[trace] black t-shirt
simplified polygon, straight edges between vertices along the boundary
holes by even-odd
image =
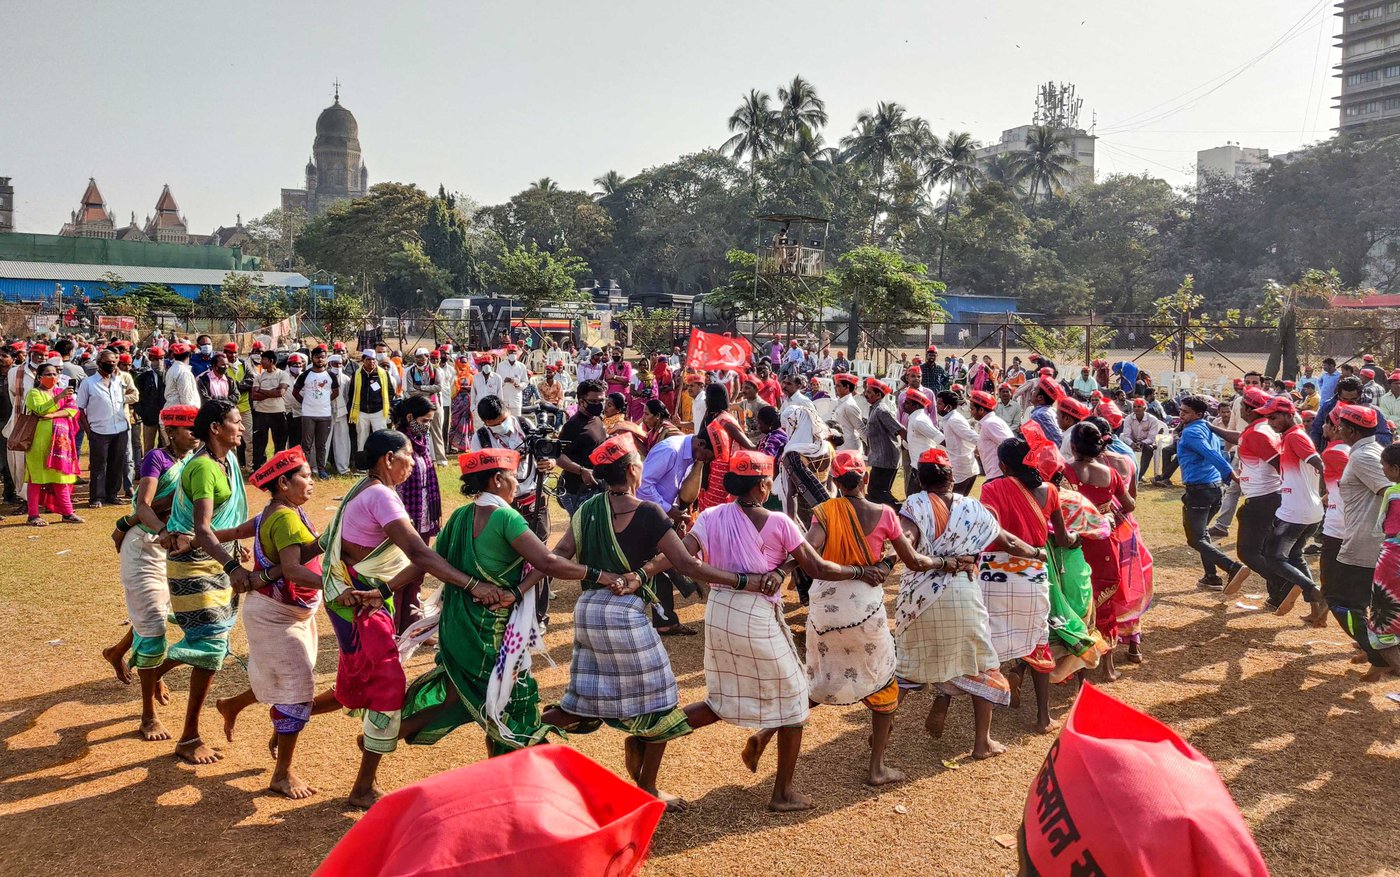
[[[589,458],[592,452],[608,438],[601,418],[579,412],[566,422],[559,434],[562,454],[583,468],[591,468]],[[571,493],[579,493],[584,486],[582,476],[565,471],[562,481],[565,491]]]

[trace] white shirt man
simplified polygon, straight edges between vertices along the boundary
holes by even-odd
[[[194,374],[188,363],[188,346],[181,344],[171,346],[171,356],[165,377],[165,407],[184,405],[199,407],[201,402]]]
[[[331,460],[336,474],[346,474],[350,471],[351,447],[348,417],[348,405],[350,397],[352,380],[343,372],[343,357],[339,354],[332,354],[328,359],[328,371],[337,378],[339,390],[331,397]]]
[[[504,413],[503,418],[494,425],[487,424],[472,431],[470,439],[470,450],[475,451],[483,449],[481,430],[486,430],[489,444],[484,446],[517,450],[520,454],[517,473],[518,486],[516,492],[517,498],[533,494],[536,488],[537,475],[534,460],[523,450],[526,438],[521,419]]]
[[[844,438],[843,450],[862,450],[862,439],[865,433],[866,420],[857,401],[856,387],[859,380],[853,375],[841,374],[834,379],[836,402],[832,411],[832,420],[841,431]]]
[[[804,394],[799,391],[786,396],[789,389],[796,389],[797,384],[785,379],[782,384],[786,397],[780,415],[784,430],[789,436],[784,452],[795,452],[807,457],[815,457],[825,452],[827,429],[817,412],[814,403]]]
[[[964,491],[972,485],[963,483],[972,481],[978,475],[977,452],[978,433],[958,407],[956,401],[944,401],[953,394],[945,391],[935,400],[953,475],[956,484],[964,485]]]
[[[1157,437],[1166,427],[1162,421],[1152,414],[1147,412],[1144,400],[1136,399],[1134,403],[1133,413],[1126,419],[1124,429],[1124,438],[1135,449],[1139,450],[1152,447]]]
[[[976,450],[987,480],[1003,475],[998,454],[998,450],[1002,442],[1014,437],[1014,433],[1004,420],[995,413],[996,401],[991,394],[981,391],[975,391],[971,394],[970,407],[974,418],[977,435]]]
[[[502,399],[502,380],[488,361],[479,361],[478,369],[472,380],[471,400],[473,429],[480,428],[483,424],[477,411],[477,407],[482,399],[492,395]]]
[[[501,384],[500,398],[507,413],[513,417],[519,417],[522,412],[522,395],[529,378],[529,373],[524,363],[519,360],[517,345],[511,344],[506,347],[506,359],[498,365],[497,371]]]
[[[586,359],[582,359],[578,362],[576,379],[578,383],[590,380],[600,380],[603,372],[604,366],[601,357],[601,352]]]

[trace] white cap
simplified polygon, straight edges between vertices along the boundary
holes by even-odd
[[[364,349],[361,354],[361,358],[370,358],[372,359],[376,357],[375,351],[371,349]]]
[[[328,363],[333,363],[338,364],[343,362],[343,357],[339,354],[333,354],[328,357]]]
[[[415,350],[415,356],[427,356],[429,353],[428,348],[420,347]]]

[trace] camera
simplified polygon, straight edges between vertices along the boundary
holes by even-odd
[[[552,428],[540,428],[531,430],[527,428],[524,441],[521,450],[535,459],[555,459],[562,453],[562,446],[557,437],[557,433]]]

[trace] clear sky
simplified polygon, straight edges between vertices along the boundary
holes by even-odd
[[[434,192],[440,182],[483,203],[498,203],[544,175],[577,189],[611,168],[626,175],[724,141],[727,118],[749,88],[775,89],[796,73],[811,80],[828,103],[830,145],[849,131],[857,113],[881,100],[899,101],[941,131],[964,128],[985,142],[1030,119],[1038,82],[1073,81],[1084,99],[1084,127],[1098,117],[1099,174],[1147,171],[1182,186],[1194,179],[1194,151],[1235,141],[1280,153],[1326,137],[1336,124],[1333,34],[1341,29],[1330,0],[905,0],[804,0],[792,3],[559,0],[299,3],[244,0],[235,4],[0,0],[6,86],[0,99],[0,175],[14,178],[17,230],[56,233],[93,175],[122,224],[133,210],[142,222],[167,182],[194,230],[201,232],[276,208],[280,187],[300,187],[318,113],[331,102],[332,80],[342,81],[342,102],[356,115],[371,182],[407,180]]]

